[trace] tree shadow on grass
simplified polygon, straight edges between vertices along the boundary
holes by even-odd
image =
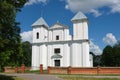
[[[0,75],[0,80],[16,80],[11,76],[10,76]]]

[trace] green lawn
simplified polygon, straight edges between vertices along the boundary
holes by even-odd
[[[120,79],[114,78],[96,78],[84,77],[82,75],[78,76],[80,75],[59,75],[59,77],[65,80],[120,80]]]
[[[8,76],[0,75],[0,80],[28,80],[26,79],[16,77]]]
[[[107,78],[89,78],[77,77],[76,78],[74,77],[75,78],[71,77],[73,78],[63,77],[64,80],[120,80],[120,79],[112,78],[113,79]]]

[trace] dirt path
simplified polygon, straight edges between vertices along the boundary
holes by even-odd
[[[58,76],[49,75],[45,75],[33,74],[0,74],[1,75],[11,76],[15,76],[28,79],[29,80],[63,80],[57,77]]]

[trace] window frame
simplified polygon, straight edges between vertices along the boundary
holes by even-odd
[[[55,48],[54,51],[55,54],[59,54],[60,52],[60,48]]]
[[[59,35],[56,35],[56,40],[59,40]]]
[[[36,39],[39,39],[39,32],[37,32],[36,35]]]
[[[61,63],[60,64],[60,60],[54,60],[54,64],[55,62],[54,66],[56,67],[60,67]]]

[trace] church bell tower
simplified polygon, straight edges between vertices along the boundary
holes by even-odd
[[[84,39],[88,39],[88,20],[86,16],[81,12],[78,12],[72,19],[71,21],[73,22],[73,40],[79,40]]]
[[[48,35],[48,27],[49,27],[45,21],[41,16],[36,22],[32,24],[33,30],[33,43],[45,42],[49,39],[47,37]]]
[[[89,56],[89,47],[88,32],[88,20],[86,16],[81,12],[78,12],[71,20],[73,23],[73,40],[76,41],[76,42],[72,44],[72,52],[73,50],[72,57],[73,55],[72,60],[72,65],[76,67],[76,66],[85,67],[89,67],[90,66],[90,62],[89,59],[90,61]],[[81,61],[76,61],[79,60]]]

